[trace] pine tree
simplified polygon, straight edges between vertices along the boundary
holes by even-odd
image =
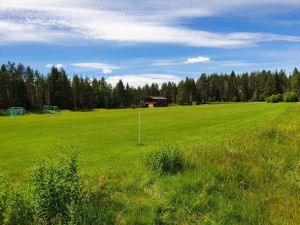
[[[49,104],[58,106],[60,108],[70,108],[72,104],[72,92],[71,83],[68,78],[64,70],[63,69],[59,71],[56,67],[52,67],[51,72],[48,77],[47,81],[48,85],[49,99]]]
[[[100,84],[96,78],[93,78],[92,83],[92,91],[93,89],[92,93],[93,97],[92,104],[94,108],[100,108],[101,98],[100,92],[100,88],[99,86]]]
[[[153,96],[158,96],[159,94],[159,88],[157,83],[152,83],[150,89],[150,95]]]
[[[87,76],[84,80],[84,88],[82,92],[83,96],[83,106],[84,108],[88,108],[88,109],[93,107],[93,90],[88,77]]]
[[[34,74],[35,78],[35,97],[36,105],[37,109],[40,109],[44,106],[42,105],[48,104],[47,99],[47,82],[44,76],[40,75],[36,70]]]
[[[237,79],[236,75],[234,71],[232,71],[232,72],[228,79],[228,93],[229,97],[228,100],[231,101],[235,102],[240,100],[239,95],[239,93],[237,83]]]
[[[141,102],[146,96],[163,96],[167,98],[169,103],[190,104],[195,101],[202,103],[210,101],[265,101],[265,98],[273,94],[282,94],[288,91],[293,91],[300,95],[300,73],[296,67],[289,78],[283,70],[273,72],[264,70],[253,72],[249,75],[245,74],[236,75],[233,70],[230,75],[224,74],[211,74],[210,76],[203,74],[199,77],[196,83],[194,79],[187,77],[177,85],[173,82],[163,83],[160,89],[157,83],[147,84],[142,87],[134,88],[127,84],[125,88],[121,79],[114,88],[102,78],[99,80],[95,78],[91,81],[88,77],[84,78],[74,75],[71,82],[64,70],[59,70],[53,67],[47,77],[44,76],[37,71],[34,72],[28,65],[26,68],[21,64],[16,65],[13,63],[9,62],[0,68],[0,108],[6,108],[12,106],[22,106],[31,109],[41,109],[44,104],[58,105],[61,108],[90,108],[94,107],[99,108],[126,107],[138,105],[142,105]]]
[[[112,107],[112,89],[110,85],[108,85],[103,76],[99,82],[100,94],[101,103],[100,101],[100,107],[104,108],[108,108]]]
[[[125,93],[125,88],[123,83],[122,80],[118,80],[120,81],[118,82],[113,90],[113,107],[119,107],[121,108],[126,106]]]
[[[23,64],[18,64],[16,69],[13,71],[12,80],[12,89],[14,104],[15,106],[26,107],[26,87],[24,79],[26,74],[25,68]]]
[[[10,105],[10,78],[7,72],[7,69],[5,65],[4,64],[1,66],[0,75],[0,108],[4,108],[4,109],[9,107]]]
[[[265,81],[264,88],[265,86],[264,90],[265,89],[264,93],[266,97],[268,97],[274,94],[276,94],[276,82],[275,77],[276,76],[272,75],[271,71],[263,71],[263,73],[265,77]]]
[[[177,88],[177,103],[179,104],[183,104],[187,103],[187,99],[185,91],[185,86],[184,81],[180,81]]]
[[[202,74],[199,79],[198,79],[196,83],[197,97],[197,101],[202,103],[206,103],[208,100],[208,81],[207,76],[206,74]]]
[[[73,77],[72,81],[72,85],[73,101],[73,108],[77,110],[80,105],[80,80],[77,74],[76,73]]]
[[[295,94],[296,92],[299,97],[300,95],[300,74],[297,68],[295,68],[293,72],[292,72],[290,84],[291,84],[291,90],[295,92]]]
[[[32,69],[28,66],[26,69],[25,81],[26,85],[26,95],[27,107],[34,109],[37,109],[37,106],[35,96],[35,82],[34,73]]]
[[[246,102],[248,101],[250,97],[249,84],[249,76],[246,72],[246,74],[243,74],[241,78],[241,101]]]

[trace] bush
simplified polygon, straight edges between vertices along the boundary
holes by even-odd
[[[298,102],[299,99],[298,98],[297,94],[294,92],[286,92],[283,96],[284,102]]]
[[[34,211],[27,190],[21,189],[16,188],[7,182],[4,178],[0,177],[0,224],[13,225],[21,224],[28,225],[33,223]]]
[[[150,166],[152,170],[158,172],[162,174],[168,174],[166,173],[174,174],[183,170],[184,166],[184,159],[182,153],[172,145],[168,144],[164,144],[160,150],[152,152],[149,156],[147,161]]]
[[[110,192],[105,185],[101,185],[92,190],[87,189],[84,193],[78,174],[77,161],[77,154],[72,153],[68,154],[63,154],[53,160],[46,160],[35,169],[31,178],[30,187],[23,189],[11,184],[0,176],[0,224],[11,225],[28,224],[66,224],[71,225],[92,224],[111,225],[115,224],[116,218],[116,210],[110,196]]]
[[[28,194],[27,190],[25,190],[18,188],[11,187],[8,197],[7,206],[7,211],[6,209],[4,224],[11,225],[15,225],[19,224],[26,225],[30,225],[33,223],[34,219],[34,209],[32,203],[32,201]]]
[[[7,183],[5,179],[0,176],[0,224],[3,224],[4,222],[4,218],[7,207],[8,196],[8,192],[9,188]]]
[[[271,103],[277,103],[283,100],[282,95],[280,94],[273,95],[275,94],[272,95],[266,98],[266,102]]]
[[[72,153],[68,156],[64,155],[59,156],[56,160],[43,162],[39,167],[35,169],[32,177],[33,191],[33,196],[38,216],[47,223],[55,223],[58,221],[65,223],[71,220],[71,216],[79,205],[80,206],[83,201],[81,184],[79,180],[77,168],[77,154]]]

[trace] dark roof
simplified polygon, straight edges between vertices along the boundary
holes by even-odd
[[[146,99],[150,98],[156,100],[165,100],[168,98],[157,96],[150,96],[146,98]]]

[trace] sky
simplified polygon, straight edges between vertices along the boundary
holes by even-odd
[[[229,73],[233,70],[237,72],[247,72],[265,69],[275,70],[283,69],[289,72],[295,67],[300,67],[300,0],[253,0],[249,1],[241,0],[176,0],[169,1],[155,0],[56,0],[46,1],[36,0],[0,0],[0,63],[14,62],[28,65],[44,74],[48,74],[52,66],[65,69],[70,77],[74,74],[86,75],[97,78],[104,77],[113,85],[120,79],[134,86],[155,82],[159,84],[166,81],[177,82],[187,76],[197,78],[203,73]]]

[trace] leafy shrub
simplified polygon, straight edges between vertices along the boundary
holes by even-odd
[[[286,92],[283,96],[284,102],[298,102],[299,99],[298,98],[297,94],[294,92]]]
[[[174,174],[178,172],[183,170],[184,166],[184,159],[182,153],[172,145],[168,144],[164,144],[161,149],[157,151],[153,151],[149,156],[147,161],[150,166],[152,170],[158,172],[162,174],[168,174],[166,173]]]
[[[35,169],[32,176],[30,184],[30,188],[18,188],[8,182],[0,176],[0,224],[11,225],[17,225],[21,224],[25,225],[36,224],[58,224],[79,225],[90,224],[113,225],[116,221],[116,210],[110,196],[110,192],[106,186],[102,184],[93,189],[88,189],[84,192],[78,175],[77,154],[72,153],[68,154],[62,154],[54,160],[46,160]]]
[[[0,177],[0,224],[13,225],[23,224],[26,225],[32,224],[34,215],[33,209],[27,190],[14,188],[15,187],[7,182],[4,178]]]
[[[283,100],[282,95],[280,94],[275,94],[277,95],[274,94],[266,98],[266,102],[271,103],[277,103]]]
[[[72,153],[68,156],[64,155],[59,156],[56,160],[43,162],[40,166],[35,169],[32,177],[33,191],[33,195],[38,216],[47,223],[53,223],[56,221],[61,221],[64,223],[70,220],[70,216],[83,201],[81,184],[78,176],[77,155],[78,154]]]
[[[3,224],[4,222],[4,218],[7,206],[8,196],[8,192],[9,188],[7,183],[5,179],[4,178],[0,176],[0,224]]]
[[[31,199],[28,194],[27,190],[20,189],[12,187],[11,188],[9,192],[7,204],[7,209],[5,213],[5,224],[10,225],[15,225],[19,224],[26,225],[30,225],[33,223],[34,217],[34,211]]]

